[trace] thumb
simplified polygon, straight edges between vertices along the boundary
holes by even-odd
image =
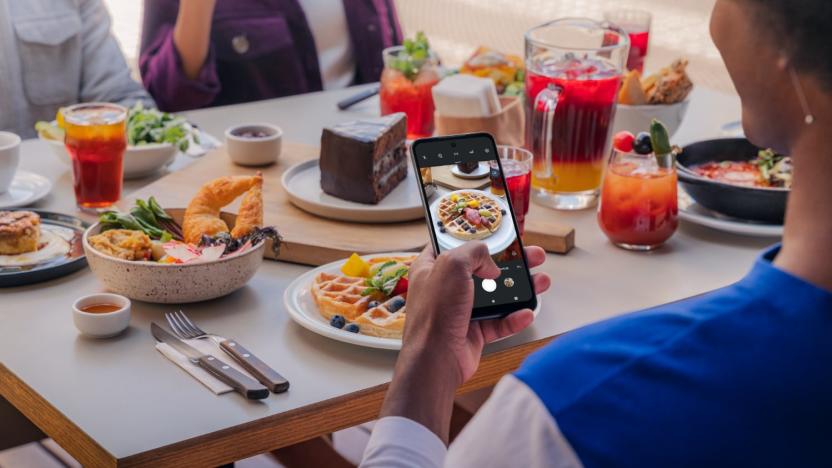
[[[484,242],[478,241],[471,241],[449,252],[451,256],[459,257],[464,260],[470,274],[475,275],[481,278],[496,278],[500,276],[501,272],[500,268],[496,265],[488,251],[488,247]]]

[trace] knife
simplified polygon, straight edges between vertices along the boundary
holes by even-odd
[[[379,84],[368,89],[362,91],[352,96],[346,98],[338,102],[337,105],[338,109],[345,110],[352,106],[373,96],[379,93],[380,89]]]
[[[261,383],[274,393],[282,393],[289,389],[290,383],[281,375],[255,356],[236,341],[220,337],[212,334],[207,334],[219,344],[220,348],[233,358],[239,364],[256,378]]]
[[[169,345],[188,358],[190,362],[202,368],[231,387],[237,392],[249,399],[257,400],[267,398],[270,394],[269,389],[243,374],[212,355],[205,354],[181,340],[154,323],[151,323],[151,332],[156,340]]]

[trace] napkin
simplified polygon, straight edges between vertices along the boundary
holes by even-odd
[[[215,394],[220,395],[233,391],[232,387],[224,383],[197,365],[193,363],[184,355],[180,353],[168,344],[157,342],[155,347],[163,355],[208,388]],[[212,355],[224,363],[239,371],[255,380],[257,380],[229,356],[212,340],[205,339],[201,340],[190,339],[184,341],[204,354],[208,354]]]

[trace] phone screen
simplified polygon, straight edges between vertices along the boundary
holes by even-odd
[[[434,248],[440,253],[462,245],[467,242],[478,240],[486,244],[495,263],[501,270],[501,277],[494,279],[474,278],[475,291],[473,319],[501,317],[520,309],[536,307],[536,300],[528,267],[507,191],[497,148],[491,135],[479,133],[465,135],[424,139],[413,142],[412,153],[419,176]]]

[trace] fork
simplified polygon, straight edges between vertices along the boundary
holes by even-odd
[[[180,310],[179,311],[165,314],[167,321],[176,335],[183,339],[209,339],[218,344],[220,348],[254,376],[274,393],[282,393],[289,389],[289,382],[282,376],[234,340],[227,339],[221,336],[203,331]]]

